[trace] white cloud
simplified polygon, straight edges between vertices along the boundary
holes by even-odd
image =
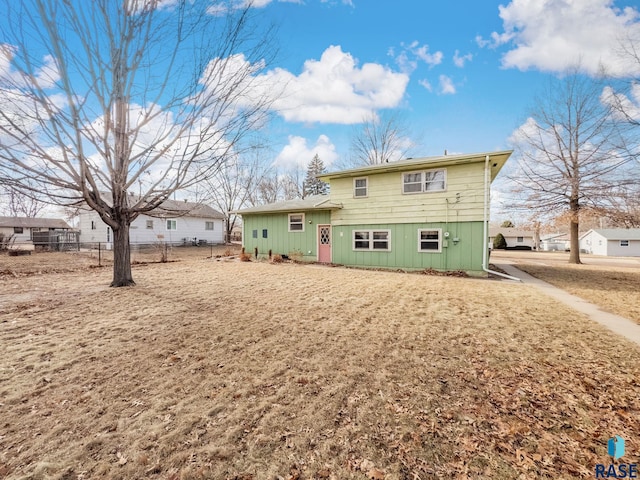
[[[260,77],[261,82],[268,88],[284,88],[285,92],[274,103],[273,108],[287,121],[350,124],[361,122],[363,118],[379,109],[396,107],[402,101],[409,79],[408,75],[393,71],[379,64],[367,63],[360,67],[357,61],[348,53],[343,52],[340,46],[331,46],[325,50],[319,60],[309,60],[305,62],[302,72],[297,76],[283,69],[275,69]]]
[[[640,122],[640,84],[634,83],[629,90],[630,97],[622,93],[615,92],[613,88],[609,86],[604,88],[601,97],[601,102],[606,105],[613,106],[619,117],[623,120],[630,119],[636,122]]]
[[[428,80],[424,79],[418,81],[418,83],[431,93],[433,90],[433,88],[431,84]]]
[[[460,56],[458,50],[456,50],[453,59],[454,65],[460,68],[463,68],[466,62],[472,60],[473,56],[471,53],[469,53],[465,55]]]
[[[407,45],[403,43],[401,44],[402,50],[397,55],[394,48],[390,48],[388,51],[388,55],[394,57],[396,62],[400,67],[403,72],[410,73],[414,71],[418,68],[420,62],[427,64],[430,68],[440,64],[444,57],[443,53],[440,50],[430,54],[428,45],[421,45],[416,41],[415,41]]]
[[[440,75],[439,82],[440,94],[455,94],[456,90],[455,86],[451,78],[445,75]]]
[[[11,63],[14,59],[18,47],[8,44],[4,44],[0,43],[0,81],[3,86],[7,86],[11,88],[32,87],[36,86],[42,89],[51,89],[60,78],[60,73],[54,58],[50,55],[45,55],[42,59],[42,64],[38,67],[30,66],[33,70],[33,75],[27,75],[18,71],[12,67]]]
[[[226,14],[234,10],[244,9],[248,7],[255,8],[263,8],[274,2],[274,0],[236,0],[229,2],[230,1],[213,2],[207,9],[207,13],[218,16]],[[303,0],[276,0],[281,3],[289,3],[304,4]],[[343,3],[348,5],[351,3],[345,0]]]
[[[499,14],[503,21],[504,33],[492,32],[490,41],[477,36],[476,41],[481,46],[490,46],[494,48],[507,44],[512,48],[502,57],[502,65],[507,68],[517,68],[521,70],[534,69],[553,72],[560,72],[579,63],[586,73],[593,74],[598,73],[600,66],[604,64],[610,73],[620,76],[639,73],[640,68],[638,64],[619,58],[620,40],[626,38],[640,38],[640,13],[634,7],[616,8],[613,0],[512,0],[508,5],[499,7]]]
[[[284,147],[274,162],[274,166],[281,167],[287,170],[302,168],[306,168],[313,157],[317,154],[327,168],[336,161],[338,157],[335,147],[326,135],[320,135],[313,146],[307,146],[307,139],[297,136],[289,136],[289,144]]]

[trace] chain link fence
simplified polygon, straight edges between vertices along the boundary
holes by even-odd
[[[0,276],[18,276],[31,274],[65,272],[98,267],[109,267],[113,265],[113,247],[112,243],[90,242],[66,242],[49,245],[43,244],[36,245],[32,242],[14,242],[0,247]],[[131,244],[131,264],[170,262],[196,258],[204,259],[218,256],[238,254],[240,247],[236,245],[199,244],[195,245],[185,243],[173,244],[166,242],[159,242],[152,244]]]

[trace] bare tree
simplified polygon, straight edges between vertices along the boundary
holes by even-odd
[[[0,86],[0,181],[11,181],[19,190],[34,191],[26,179],[37,179],[39,190],[50,202],[64,206],[84,204],[96,211],[114,233],[114,265],[112,286],[134,285],[130,263],[129,226],[139,214],[153,210],[178,189],[186,189],[216,173],[229,157],[239,154],[246,134],[261,125],[269,105],[266,86],[257,84],[258,74],[267,64],[274,52],[269,32],[253,26],[249,4],[244,10],[230,8],[222,15],[204,0],[97,0],[74,2],[54,0],[23,0],[19,2],[4,2],[0,12],[9,26],[2,32]]]
[[[570,243],[570,263],[580,263],[579,240],[579,225],[581,208],[601,206],[606,200],[603,192],[625,185],[628,181],[628,168],[631,163],[627,149],[629,142],[625,135],[625,129],[616,121],[608,105],[601,101],[602,86],[600,82],[580,75],[577,68],[560,79],[551,80],[548,87],[535,101],[535,107],[528,120],[514,136],[519,162],[517,172],[510,176],[517,186],[515,191],[524,195],[521,206],[539,212],[554,215],[567,212],[569,219]]]
[[[225,242],[229,242],[233,230],[239,217],[233,212],[252,203],[251,201],[255,196],[263,176],[265,168],[258,154],[251,156],[252,151],[247,154],[233,158],[221,167],[215,176],[209,179],[201,185],[205,190],[204,202],[210,203],[225,216]]]
[[[414,146],[409,137],[409,130],[398,113],[393,112],[380,115],[372,114],[364,118],[362,124],[353,131],[351,142],[351,157],[350,162],[351,166],[360,166],[380,164],[405,158]]]
[[[36,195],[30,194],[32,195],[26,194],[16,189],[10,185],[5,185],[0,193],[0,197],[4,197],[6,200],[6,214],[10,216],[19,217],[37,217],[47,205],[46,203],[41,201]],[[33,188],[36,188],[34,184]]]
[[[264,173],[259,180],[254,192],[249,195],[248,202],[251,206],[273,203],[281,199],[283,190],[282,179],[276,170],[269,170]]]

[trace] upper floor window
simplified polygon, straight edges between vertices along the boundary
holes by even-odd
[[[629,245],[629,240],[620,240],[620,246],[623,247],[628,247]]]
[[[289,224],[288,232],[304,232],[304,227],[305,213],[299,213],[297,214],[288,214],[288,226]]]
[[[153,222],[154,224],[153,220],[146,220],[146,228],[149,229],[153,229]]]
[[[22,234],[23,232],[23,227],[14,227],[13,229],[15,234]]]
[[[91,230],[96,230],[97,226],[96,227],[96,223],[93,219],[91,222]]]
[[[368,180],[367,176],[362,178],[354,178],[354,197],[358,198],[367,197],[368,195]]]
[[[428,170],[419,172],[403,173],[403,194],[438,191],[442,191],[446,189],[446,170],[442,169],[435,170]]]
[[[212,221],[206,221],[205,224],[205,230],[214,230],[214,222]]]
[[[175,220],[167,220],[166,227],[167,230],[177,230],[177,221]]]

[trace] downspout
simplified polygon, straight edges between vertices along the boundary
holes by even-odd
[[[488,229],[490,193],[490,156],[486,154],[485,159],[484,182],[484,202],[483,225],[483,253],[482,268],[485,272],[512,280],[520,282],[522,281],[518,278],[499,272],[488,269]]]

